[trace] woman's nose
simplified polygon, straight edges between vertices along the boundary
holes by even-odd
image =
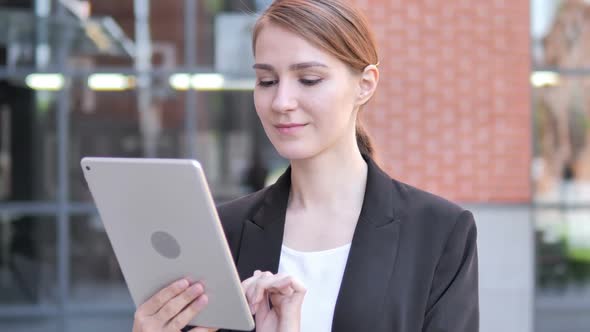
[[[297,100],[295,90],[291,87],[287,83],[283,81],[278,83],[276,88],[275,93],[272,104],[272,110],[278,112],[285,112],[293,110],[297,107]]]

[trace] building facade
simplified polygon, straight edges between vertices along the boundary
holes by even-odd
[[[254,111],[249,33],[256,14],[272,1],[239,0],[129,1],[32,0],[24,1],[0,0],[0,330],[23,331],[130,330],[134,308],[119,268],[83,178],[78,161],[84,156],[197,158],[202,162],[216,200],[220,202],[253,191],[271,182],[287,165],[268,142]],[[481,331],[585,331],[590,322],[590,205],[587,182],[590,166],[588,150],[589,84],[588,30],[590,5],[583,0],[463,1],[354,0],[365,12],[375,32],[379,47],[381,79],[377,94],[360,115],[375,143],[380,164],[395,178],[451,199],[473,211],[477,220],[480,267]]]

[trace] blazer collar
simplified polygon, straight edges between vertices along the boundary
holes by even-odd
[[[361,212],[355,229],[351,246],[335,308],[332,327],[332,331],[354,331],[373,330],[382,314],[384,299],[397,255],[399,240],[399,229],[401,214],[401,203],[395,201],[402,197],[395,188],[390,177],[378,167],[371,158],[363,155],[368,165],[367,182]],[[284,230],[285,218],[290,189],[291,175],[290,167],[266,193],[263,204],[253,215],[251,219],[245,221],[237,263],[239,273],[242,280],[251,276],[256,269],[277,273],[279,263]]]

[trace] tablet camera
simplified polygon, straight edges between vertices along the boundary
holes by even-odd
[[[173,236],[166,232],[162,231],[157,231],[152,234],[151,239],[151,243],[156,252],[165,257],[171,259],[176,259],[180,254],[181,250],[177,240]]]

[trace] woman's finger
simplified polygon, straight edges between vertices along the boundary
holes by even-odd
[[[256,312],[257,303],[255,303],[255,299],[257,292],[257,286],[261,279],[267,278],[273,275],[272,273],[268,272],[261,272],[260,270],[256,270],[253,275],[253,276],[247,279],[242,282],[242,287],[250,308],[252,315]]]
[[[291,286],[294,290],[296,293],[305,294],[307,290],[303,284],[299,280],[295,278],[291,278]]]
[[[214,332],[219,330],[217,329],[207,328],[205,327],[196,327],[188,331],[191,332]]]
[[[166,327],[172,331],[179,331],[184,327],[196,316],[205,308],[208,303],[208,298],[206,294],[203,294],[189,304],[177,315],[170,320]]]
[[[263,289],[265,298],[273,298],[273,295],[277,295],[291,298],[297,301],[301,302],[305,296],[306,290],[302,283],[295,278],[290,276],[277,276],[276,278],[264,280],[259,283],[259,288]]]
[[[136,312],[136,315],[143,316],[149,316],[153,315],[159,311],[166,303],[176,296],[181,293],[189,287],[189,281],[184,278],[179,280],[178,280],[165,288],[161,290],[149,299],[146,302],[139,306]]]
[[[278,282],[288,277],[282,274],[278,274],[274,275],[271,274],[259,279],[255,287],[255,293],[253,303],[253,314],[260,313],[260,309],[264,309],[264,313],[270,310],[269,293],[276,292],[272,290]]]
[[[252,314],[255,314],[257,318],[262,318],[263,321],[271,310],[270,305],[270,301],[267,293],[265,293],[262,300],[255,304],[254,307],[254,313]]]
[[[172,299],[167,303],[154,315],[156,319],[164,323],[168,322],[181,312],[186,306],[204,293],[204,288],[202,284],[197,282],[183,292]]]
[[[285,284],[283,285],[270,285],[267,289],[266,291],[271,294],[276,293],[280,294],[287,297],[292,296],[295,292],[293,288],[292,288],[290,284]]]
[[[251,286],[250,300],[253,307],[253,314],[255,314],[259,304],[263,299],[264,294],[265,290],[265,285],[275,279],[278,275],[274,275],[270,272],[266,271],[259,274],[255,284]]]
[[[302,284],[292,277],[282,274],[273,274],[269,272],[261,272],[257,270],[252,277],[249,278],[242,282],[242,286],[250,307],[252,314],[262,314],[260,310],[268,311],[270,308],[269,300],[268,296],[273,293],[277,293],[286,296],[292,296],[294,293],[306,291]]]
[[[241,284],[244,291],[252,284],[254,283],[260,273],[260,271],[258,270],[256,270],[253,275],[249,278],[245,279]]]
[[[257,282],[261,275],[261,271],[257,270],[256,269],[253,276],[247,279],[242,282],[242,288],[252,314],[254,313],[253,296],[255,291],[255,287]]]
[[[247,289],[246,288],[244,293],[251,310],[253,307],[253,296],[255,291],[256,283],[257,281],[255,280],[259,277],[253,277],[256,278],[253,283],[250,284]]]
[[[257,279],[255,281],[251,286],[248,293],[249,297],[249,300],[251,304],[255,305],[259,302],[258,295],[260,292],[259,286],[262,281],[273,277],[273,273],[266,271],[264,272],[258,273],[256,276]]]
[[[252,276],[242,282],[242,288],[244,292],[244,293],[248,298],[248,292],[251,291],[252,287],[257,281],[259,278],[261,274],[262,273],[258,270],[256,270]]]
[[[269,291],[274,292],[278,291],[280,288],[282,291],[285,286],[289,286],[290,284],[291,277],[283,274],[276,274],[259,280],[257,284],[257,292],[255,300],[256,303],[262,300],[264,293]],[[284,295],[290,295],[285,293]]]

